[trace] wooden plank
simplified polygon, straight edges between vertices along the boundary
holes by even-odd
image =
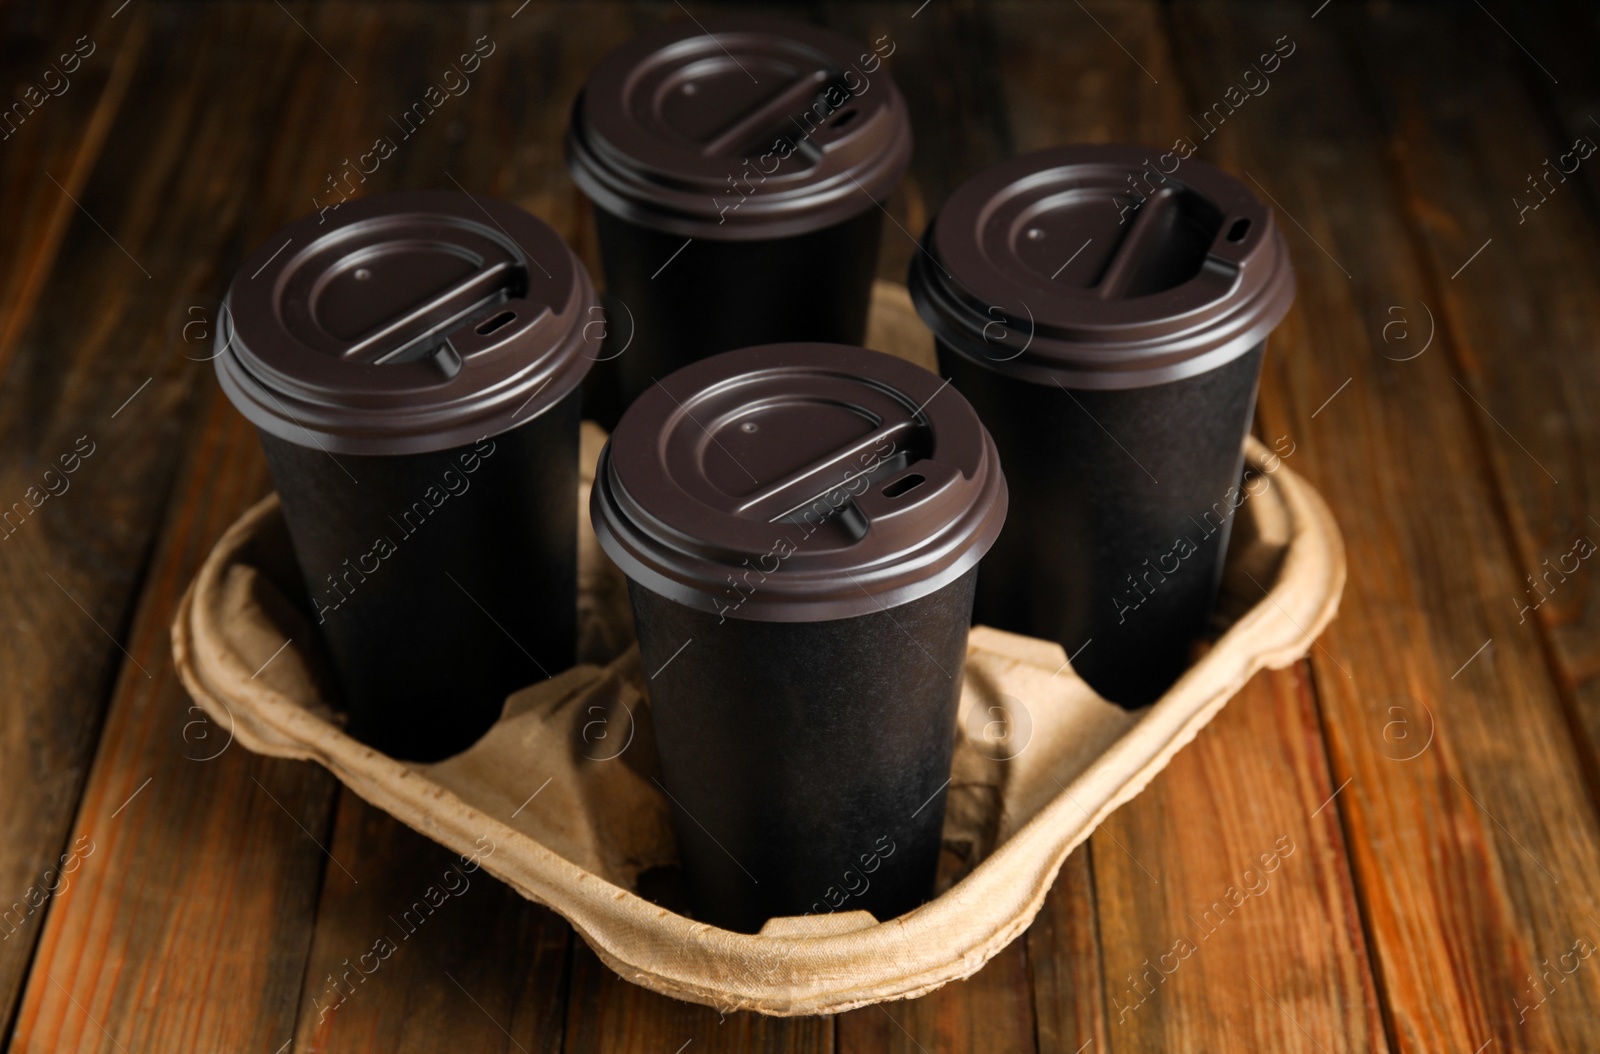
[[[1107,1050],[1105,993],[1091,840],[1068,857],[1039,914],[1025,936],[1035,1019],[1035,1032],[1039,1054],[1075,1054],[1097,1044],[1094,1049]]]
[[[1592,499],[1600,489],[1600,362],[1594,354],[1600,304],[1600,77],[1592,54],[1600,39],[1593,9],[1557,6],[1527,10],[1499,27],[1482,10],[1451,11],[1443,24],[1460,45],[1447,60],[1432,48],[1419,53],[1419,62],[1385,76],[1378,102],[1388,135],[1407,144],[1402,174],[1423,208],[1416,210],[1416,227],[1443,301],[1441,322],[1455,334],[1461,382],[1478,405],[1476,422],[1505,502],[1524,577],[1520,588],[1501,602],[1513,609],[1522,632],[1543,632],[1588,750],[1591,789],[1600,794],[1600,579],[1584,553],[1600,545],[1600,509]],[[1384,21],[1381,55],[1415,40],[1422,29],[1418,18],[1402,13]],[[1473,265],[1461,269],[1466,254],[1492,239]]]
[[[1594,48],[1600,41],[1600,10],[1580,0],[1554,0],[1541,5],[1488,5],[1498,28],[1487,19],[1476,30],[1502,34],[1494,61],[1501,70],[1518,73],[1529,94],[1544,104],[1538,108],[1555,130],[1551,144],[1559,144],[1560,150],[1548,160],[1558,161],[1580,135],[1600,142],[1600,71],[1593,61]],[[1568,174],[1570,182],[1563,184],[1555,173],[1540,183],[1549,197],[1551,187],[1573,189],[1576,182],[1589,188],[1584,207],[1600,221],[1600,170],[1585,159],[1576,172]],[[1527,190],[1526,171],[1518,174],[1517,190]],[[1547,155],[1540,153],[1540,171]],[[1528,195],[1536,202],[1539,195]]]
[[[1332,792],[1313,700],[1301,669],[1258,678],[1134,801],[1114,815],[1093,837],[1093,889],[1078,893],[1074,904],[1051,904],[1029,935],[1041,1051],[1076,1052],[1092,1041],[1095,1049],[1174,1051],[1300,1049],[1309,1035],[1327,1051],[1383,1049],[1384,1037],[1342,838],[1330,812],[1309,816]],[[1095,4],[1044,11],[1034,5],[1008,4],[997,8],[1012,130],[1019,152],[1074,141],[1130,141],[1151,144],[1153,159],[1186,132],[1188,102],[1173,57],[1184,42],[1167,39],[1164,14],[1156,4]],[[1292,846],[1269,873],[1260,860]],[[1069,872],[1052,899],[1083,881]],[[1046,937],[1054,931],[1066,942],[1050,949]]]
[[[125,16],[114,18],[99,0],[42,3],[37,1],[10,5],[4,71],[6,85],[15,85],[15,96],[5,101],[12,107],[0,121],[0,202],[4,202],[7,243],[0,257],[0,370],[2,374],[76,209],[71,196],[78,196],[125,97],[128,81],[143,51],[144,20]]]
[[[923,998],[864,1007],[838,1016],[838,1047],[840,1054],[887,1052],[898,1054],[939,1054],[956,1051],[981,1051],[987,1054],[1021,1054],[1035,1051],[1033,995],[1029,982],[1028,942],[1020,939],[1009,945],[972,977],[950,984]]]
[[[30,603],[8,621],[23,627],[38,682],[23,693],[45,727],[91,730],[95,688],[121,664],[103,741],[67,844],[86,849],[47,918],[12,1037],[17,1049],[278,1049],[290,1035],[304,968],[333,795],[333,781],[313,767],[253,758],[235,746],[204,762],[228,737],[192,709],[170,665],[167,629],[179,595],[217,535],[266,488],[256,436],[212,384],[207,333],[193,331],[187,306],[213,307],[240,250],[304,207],[264,183],[276,148],[317,158],[342,146],[318,133],[332,78],[285,91],[287,71],[308,69],[315,47],[277,7],[181,8],[184,18],[155,18],[149,53],[128,91],[143,104],[121,114],[80,200],[97,222],[76,219],[63,245],[60,267],[40,295],[40,319],[24,336],[0,409],[0,431],[53,452],[87,431],[97,445],[57,509],[45,509],[6,543],[24,555],[6,565],[5,604]],[[127,631],[126,596],[137,583],[184,439],[190,447],[143,597]],[[47,607],[56,593],[71,594],[71,620]],[[189,430],[196,388],[209,391],[202,418]]]
[[[284,930],[288,939],[277,957],[292,983],[287,1009],[278,1000],[261,1007],[228,1007],[215,1016],[218,1029],[237,1031],[266,1022],[276,1031],[280,1017],[302,996],[300,980],[314,916],[318,920],[303,997],[311,1014],[306,1039],[322,1050],[329,1036],[316,1025],[338,1026],[333,1041],[362,1045],[379,1035],[388,1050],[397,1031],[424,1049],[437,1049],[440,1036],[459,1038],[476,1021],[493,1041],[500,1022],[542,1049],[540,1038],[559,1037],[568,930],[552,916],[484,877],[485,890],[449,926],[434,926],[410,958],[390,961],[382,980],[391,989],[382,1000],[356,1000],[319,1023],[316,980],[349,972],[338,967],[346,959],[359,963],[369,944],[352,950],[343,938],[388,916],[372,917],[385,889],[398,889],[409,875],[430,873],[439,848],[354,802],[343,811],[330,843],[326,831],[333,790],[319,769],[275,764],[272,771],[288,770],[290,779],[314,781],[315,792],[292,797],[263,776],[260,791],[280,799],[286,806],[275,819],[305,826],[305,845],[370,846],[378,874],[356,899],[340,884],[342,869],[327,866],[331,879],[319,910],[308,903]],[[288,94],[329,119],[316,125],[312,150],[302,143],[308,129],[289,127],[280,132],[285,149],[269,158],[267,182],[289,191],[275,193],[276,223],[304,210],[314,191],[324,191],[324,169],[351,142],[370,143],[361,136],[412,101],[402,82],[353,93],[339,83],[345,72],[332,56],[326,69],[313,59]],[[444,69],[460,49],[437,34],[437,9],[415,5],[383,12],[384,36],[375,37],[376,12],[335,12],[311,22],[304,31],[360,72],[364,65]],[[495,107],[514,89],[520,71],[535,67],[526,55],[518,62],[507,55],[500,83],[488,75],[477,81],[477,93],[461,101],[475,106],[418,134],[371,182],[371,190],[408,185],[448,184],[452,178],[477,190],[477,156],[454,163],[462,130],[479,118],[488,125]],[[291,886],[293,895],[314,899],[323,856],[320,848],[309,849],[318,857]],[[431,969],[443,960],[464,986],[454,1003],[438,998],[442,975]],[[245,443],[235,454],[264,484],[253,434],[244,429]],[[484,10],[476,9],[463,21],[463,39],[470,45],[484,25]],[[472,1002],[498,1010],[503,994],[511,992],[517,1014],[482,1016]],[[485,931],[502,936],[501,955],[478,960]],[[212,398],[211,412],[235,424],[237,416],[219,394]],[[190,964],[216,956],[210,945],[185,949]],[[330,111],[317,102],[331,93],[342,94],[346,105]],[[177,1027],[178,1022],[155,1014],[146,1031]],[[516,135],[490,140],[508,152],[518,147]],[[549,967],[523,972],[530,955]],[[532,44],[549,44],[552,31],[549,26]],[[551,149],[546,169],[559,165],[559,154]],[[220,524],[203,536],[206,543],[221,531]],[[519,963],[517,970],[498,970],[500,963]],[[256,792],[248,781],[241,781],[248,795]],[[464,1009],[478,1016],[469,1021],[460,1014]]]
[[[264,491],[266,480],[255,434],[220,397],[209,406],[127,643],[131,658],[120,678],[69,846],[84,852],[50,912],[17,1019],[12,1049],[19,1051],[204,1050],[278,1050],[291,1034],[325,856],[313,839],[325,840],[335,783],[313,766],[259,758],[230,743],[228,729],[208,720],[188,699],[170,662],[167,628],[179,597],[216,537]]]
[[[0,377],[4,375],[76,208],[67,193],[80,193],[141,53],[144,37],[141,20],[96,18],[97,4],[84,2],[17,4],[8,13],[8,46],[3,65],[7,84],[18,88],[0,128],[0,225],[8,234],[0,250]],[[45,712],[20,701],[0,712],[0,800],[25,804],[0,814],[0,912],[12,912],[0,926],[0,1035],[6,1035],[48,903],[35,907],[37,884],[61,854],[99,724],[100,692],[87,693],[79,727],[37,720]],[[0,479],[10,468],[28,474],[57,466],[27,444],[0,446]],[[0,644],[0,669],[16,669],[23,649]],[[16,559],[7,546],[0,550],[0,565]],[[0,541],[10,542],[10,526],[0,527]],[[115,654],[109,642],[101,640],[100,651]],[[59,705],[59,698],[41,701],[44,708]],[[99,662],[102,682],[108,655]]]
[[[1361,36],[1358,54],[1387,62],[1403,47],[1419,48],[1403,70],[1385,70],[1373,98],[1389,138],[1405,143],[1404,177],[1419,243],[1438,290],[1440,323],[1451,335],[1458,382],[1501,499],[1521,580],[1513,594],[1498,602],[1516,614],[1510,632],[1542,642],[1565,702],[1592,804],[1600,800],[1600,583],[1591,560],[1600,544],[1600,512],[1590,498],[1600,484],[1600,417],[1593,404],[1600,391],[1600,365],[1593,354],[1600,323],[1600,252],[1596,251],[1599,127],[1589,117],[1598,83],[1591,58],[1580,59],[1576,47],[1597,42],[1591,12],[1568,11],[1561,35],[1526,10],[1521,25],[1534,27],[1531,56],[1506,27],[1476,11],[1451,11],[1437,27],[1453,40],[1448,54],[1426,44],[1424,26],[1408,12],[1386,20],[1381,40],[1372,40],[1346,25],[1347,36]],[[1519,995],[1527,1013],[1567,1043],[1593,1043],[1595,1029],[1571,1028],[1565,1020],[1597,989],[1525,983]],[[1573,920],[1590,941],[1596,928],[1593,915]],[[1468,266],[1461,248],[1479,241],[1483,249]]]
[[[1246,98],[1204,149],[1273,197],[1299,268],[1299,297],[1278,346],[1299,349],[1268,364],[1259,410],[1267,434],[1295,437],[1294,465],[1320,488],[1342,520],[1352,569],[1341,615],[1313,653],[1316,686],[1344,823],[1393,1046],[1402,1051],[1595,1049],[1600,981],[1592,971],[1550,983],[1559,1006],[1523,1013],[1544,983],[1529,979],[1592,933],[1597,887],[1597,823],[1567,722],[1538,640],[1520,629],[1506,598],[1517,594],[1520,578],[1471,416],[1482,412],[1461,396],[1455,362],[1481,338],[1441,324],[1431,351],[1403,362],[1411,347],[1382,339],[1393,306],[1415,321],[1424,301],[1441,306],[1433,274],[1421,265],[1406,210],[1437,210],[1428,188],[1396,187],[1389,156],[1404,160],[1404,143],[1386,143],[1373,111],[1384,88],[1362,90],[1362,73],[1376,68],[1345,50],[1382,27],[1368,11],[1333,7],[1313,23],[1303,7],[1182,5],[1174,10],[1174,37],[1191,98],[1212,109],[1254,57],[1285,37],[1296,46],[1259,95]],[[1457,39],[1437,33],[1413,39],[1446,63],[1462,61]],[[1305,992],[1278,987],[1272,994],[1299,1018],[1305,1009]],[[1457,261],[1477,249],[1467,233],[1463,216]]]
[[[1304,666],[1256,678],[1142,796],[1112,817],[1095,837],[1095,862],[1110,1047],[1119,1051],[1282,1050],[1365,1051],[1386,1049],[1378,999],[1365,952],[1360,916],[1335,809],[1322,806],[1333,796],[1307,673]]]
[[[316,1051],[436,1052],[440,1050],[553,1051],[562,1048],[571,929],[558,915],[529,903],[501,882],[349,793],[342,793],[329,854],[338,863],[327,868],[300,1005],[294,1050]],[[492,840],[482,846],[492,855]]]
[[[1561,527],[1600,545],[1600,513],[1591,507],[1576,509],[1579,497],[1595,493],[1595,412],[1579,393],[1593,392],[1594,299],[1573,305],[1570,294],[1583,292],[1583,277],[1559,274],[1563,314],[1558,338],[1567,360],[1545,365],[1551,350],[1528,344],[1541,360],[1541,370],[1558,373],[1562,383],[1577,386],[1562,391],[1563,410],[1576,409],[1578,417],[1564,421],[1555,448],[1564,454],[1566,477],[1552,518],[1541,522],[1520,478],[1502,479],[1501,486],[1511,497],[1509,513],[1515,526],[1525,572],[1535,577],[1536,594],[1521,601],[1540,603],[1536,613],[1572,701],[1574,730],[1586,740],[1591,794],[1600,794],[1600,650],[1594,642],[1600,621],[1600,589],[1592,572],[1565,575],[1562,556],[1573,551],[1556,540]],[[1553,172],[1545,181],[1546,160],[1570,168],[1576,159],[1569,151],[1580,140],[1600,146],[1600,72],[1592,58],[1600,36],[1600,13],[1591,5],[1565,1],[1547,6],[1515,9],[1505,21],[1516,51],[1507,57],[1511,66],[1521,69],[1532,94],[1546,98],[1557,128],[1553,140],[1560,152],[1540,155],[1538,179],[1546,197],[1570,191],[1564,208],[1536,223],[1538,213],[1551,211],[1541,202],[1518,228],[1557,229],[1568,253],[1582,254],[1570,244],[1600,226],[1600,165],[1586,157],[1573,174]],[[1537,421],[1536,437],[1551,430],[1543,418],[1501,406],[1516,421],[1505,421],[1507,428],[1522,436]],[[1503,363],[1490,375],[1475,377],[1474,395],[1491,408],[1497,405],[1491,383],[1506,372]],[[1519,196],[1519,206],[1541,200],[1531,191]],[[1587,226],[1569,219],[1580,210],[1589,217]],[[1527,190],[1529,172],[1522,172],[1517,190]],[[1588,318],[1587,333],[1570,320]],[[1546,582],[1547,559],[1557,571]]]

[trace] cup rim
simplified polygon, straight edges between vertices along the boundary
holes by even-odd
[[[968,402],[946,382],[912,363],[882,353],[843,345],[795,343],[751,347],[702,360],[670,375],[634,402],[601,452],[591,496],[591,521],[602,548],[631,581],[689,607],[730,618],[777,622],[828,621],[891,608],[935,591],[972,569],[993,544],[1004,522],[1009,497],[994,442]],[[758,460],[754,488],[735,495],[705,467],[722,440],[772,408],[827,403],[831,429],[855,386],[860,399],[847,410],[868,423],[841,439],[807,440],[802,433],[823,430],[820,417],[797,423],[766,443],[810,443],[799,470],[772,473]],[[893,504],[930,479],[932,483],[902,506]],[[807,518],[823,499],[832,510]],[[806,545],[826,525],[820,542]]]
[[[595,320],[604,321],[602,304],[581,261],[548,225],[509,202],[444,189],[379,194],[346,202],[330,215],[310,214],[279,230],[242,262],[223,303],[213,354],[219,383],[237,409],[261,430],[290,442],[320,448],[331,454],[379,455],[422,453],[448,449],[507,431],[547,411],[579,386],[594,362]],[[358,262],[408,250],[460,261],[461,280],[442,290],[375,289],[392,303],[366,304],[367,315],[351,319],[335,298]],[[409,329],[396,330],[401,347],[385,351],[385,334],[432,298],[446,321],[419,314]],[[413,358],[405,350],[408,339],[422,350]],[[393,271],[404,274],[408,263],[402,259]]]
[[[990,168],[956,190],[930,222],[910,267],[909,291],[920,316],[941,341],[969,361],[1003,375],[1079,389],[1125,389],[1168,383],[1215,369],[1261,343],[1286,314],[1294,298],[1294,272],[1285,241],[1269,207],[1238,179],[1205,162],[1168,153],[1175,167],[1150,162],[1153,151],[1129,145],[1094,144],[1052,148],[1022,155]],[[1140,212],[1182,199],[1208,211],[1216,226],[1203,232],[1203,253],[1189,247],[1193,272],[1163,288],[1122,293],[1109,290],[1121,254],[1161,252],[1157,239],[1139,229]],[[1019,232],[1041,232],[1037,218],[1053,210],[1097,207],[1102,198],[1106,207],[1089,225],[1112,243],[1086,261],[1093,269],[1076,284],[1062,283],[1021,256]],[[1133,207],[1116,203],[1135,173],[1150,177],[1151,193]],[[1055,233],[1073,232],[1072,244],[1084,230],[1071,215]],[[1134,223],[1110,223],[1119,207]]]
[[[912,148],[911,122],[904,98],[877,54],[841,34],[820,27],[757,16],[723,15],[668,23],[619,46],[598,63],[575,100],[564,143],[568,167],[576,183],[595,205],[626,221],[668,233],[720,241],[742,241],[789,237],[833,226],[885,202],[909,166]],[[752,131],[759,142],[769,133],[774,146],[753,159],[740,153],[737,141],[708,131],[703,144],[663,117],[665,86],[693,88],[687,69],[707,65],[695,46],[708,39],[715,47],[700,48],[715,58],[769,62],[786,70],[812,70],[772,96],[752,95],[746,118],[775,105],[771,123],[786,132],[792,122],[801,136]],[[804,96],[814,80],[817,92],[808,106]]]

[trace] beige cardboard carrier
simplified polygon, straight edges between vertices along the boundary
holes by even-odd
[[[636,894],[641,876],[676,864],[668,806],[657,785],[649,711],[621,575],[600,552],[587,522],[588,485],[604,434],[585,424],[580,564],[580,655],[589,661],[508,698],[500,723],[467,752],[433,765],[399,763],[343,733],[311,626],[287,599],[300,585],[275,496],[252,507],[217,543],[180,604],[173,630],[175,663],[190,694],[251,752],[319,762],[358,795],[565,917],[604,961],[624,978],[663,994],[720,1008],[786,1016],[838,1012],[884,1000],[917,996],[975,972],[1030,925],[1064,860],[1113,810],[1136,795],[1259,669],[1285,667],[1304,655],[1335,613],[1346,575],[1342,538],[1324,502],[1288,468],[1292,447],[1273,452],[1251,439],[1246,459],[1257,472],[1238,510],[1220,608],[1226,630],[1160,701],[1134,713],[1106,703],[1075,675],[1059,645],[978,626],[969,643],[944,837],[945,861],[937,898],[901,918],[881,923],[849,902],[871,874],[847,874],[818,897],[825,913],[771,920],[759,935],[737,934],[703,924]],[[879,283],[868,344],[933,367],[932,342],[901,287]]]

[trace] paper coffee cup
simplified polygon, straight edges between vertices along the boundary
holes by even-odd
[[[600,457],[590,510],[600,544],[628,577],[660,757],[694,915],[724,928],[755,932],[769,917],[861,909],[887,920],[928,898],[935,875],[977,565],[1006,518],[1007,491],[994,446],[969,404],[929,372],[887,355],[839,345],[785,344],[746,349],[706,359],[667,377],[633,403]]]
[[[895,49],[886,36],[873,47],[810,25],[731,16],[673,22],[625,44],[599,62],[575,104],[565,146],[573,178],[593,202],[613,324],[615,361],[596,370],[597,382],[612,371],[617,413],[659,378],[707,355],[769,342],[816,341],[856,344],[863,340],[886,202],[909,163],[912,143],[908,111],[883,59]]]
[[[1244,500],[1242,443],[1250,425],[1266,338],[1293,299],[1293,267],[1271,211],[1241,182],[1205,162],[1126,145],[1053,148],[1008,160],[959,187],[931,222],[909,276],[912,299],[935,335],[941,370],[972,403],[994,435],[1012,488],[1013,514],[987,560],[975,607],[978,622],[1061,642],[1080,675],[1105,698],[1128,707],[1158,699],[1187,667],[1192,645],[1207,632],[1235,511]]]
[[[547,225],[508,203],[458,193],[427,191],[358,198],[323,216],[307,216],[276,234],[245,260],[227,295],[215,366],[225,393],[259,431],[308,592],[301,599],[331,658],[355,736],[396,757],[431,761],[464,750],[496,721],[508,693],[571,666],[575,648],[579,386],[597,351],[590,327],[599,303],[581,263]]]

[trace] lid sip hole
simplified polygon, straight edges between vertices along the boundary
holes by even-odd
[[[502,311],[478,324],[474,329],[477,334],[486,336],[504,327],[515,319],[517,314],[513,311]]]
[[[859,115],[859,111],[852,107],[841,111],[835,116],[830,123],[832,129],[837,130],[842,129],[853,122]]]
[[[1239,218],[1230,226],[1227,236],[1227,241],[1231,243],[1237,243],[1243,240],[1248,233],[1252,221],[1248,218]]]
[[[882,496],[888,499],[893,499],[902,496],[925,482],[925,476],[914,473],[901,478],[883,489]]]

